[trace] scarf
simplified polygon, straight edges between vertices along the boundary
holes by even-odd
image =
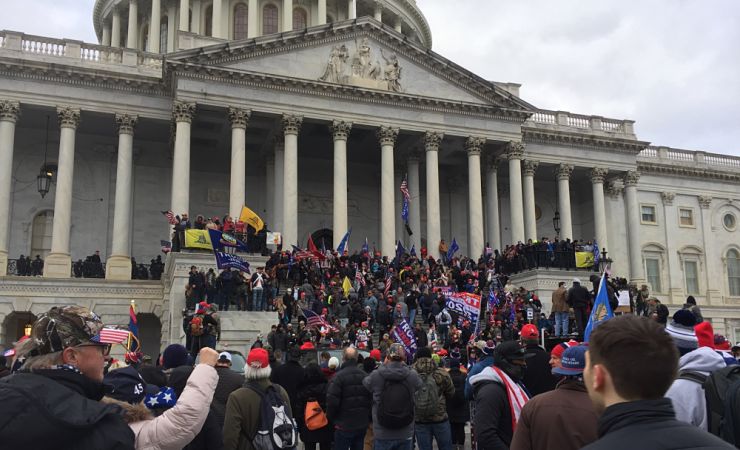
[[[524,406],[529,399],[529,397],[524,389],[507,375],[504,371],[494,366],[488,366],[479,374],[471,377],[471,385],[481,381],[493,381],[503,385],[507,394],[508,402],[510,410],[512,423],[512,431],[516,431],[516,426]]]

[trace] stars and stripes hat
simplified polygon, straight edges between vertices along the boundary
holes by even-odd
[[[52,307],[48,312],[41,314],[32,327],[31,338],[34,342],[35,347],[28,356],[36,356],[61,351],[67,348],[86,343],[104,344],[120,343],[128,337],[128,331],[124,330],[106,329],[100,317],[85,307],[73,305],[60,307]]]
[[[137,404],[143,401],[148,393],[154,395],[158,394],[159,390],[156,386],[147,384],[133,366],[129,366],[109,371],[104,378],[104,383],[108,396],[117,400],[133,404]]]
[[[163,387],[153,393],[147,393],[144,402],[148,409],[166,409],[175,406],[177,399],[176,393],[172,387]]]

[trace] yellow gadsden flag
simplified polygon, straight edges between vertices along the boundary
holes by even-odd
[[[342,286],[344,293],[345,297],[348,296],[350,290],[352,286],[350,281],[348,277],[346,275],[343,281]]]
[[[243,222],[255,229],[255,232],[259,232],[260,230],[264,228],[264,222],[257,214],[247,207],[243,206],[239,217],[239,221]]]
[[[575,252],[576,260],[576,268],[590,268],[594,266],[594,254],[591,252]]]
[[[213,249],[208,230],[188,229],[185,232],[185,248],[196,248],[209,250]]]

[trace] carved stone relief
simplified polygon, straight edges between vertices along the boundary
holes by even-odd
[[[319,80],[334,83],[395,92],[402,92],[401,79],[402,68],[400,66],[397,55],[393,53],[387,55],[380,49],[380,56],[383,62],[378,60],[369,43],[369,39],[365,37],[360,41],[355,40],[355,49],[351,56],[346,44],[336,45],[331,50],[325,70]]]

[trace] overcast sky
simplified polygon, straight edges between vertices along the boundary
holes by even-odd
[[[582,0],[578,1],[528,0],[417,0],[431,26],[436,52],[489,80],[522,83],[521,97],[540,108],[633,119],[638,137],[657,145],[740,155],[740,0]],[[94,0],[0,0],[3,13],[0,28],[47,36],[72,38],[92,42],[96,41],[91,19]]]

